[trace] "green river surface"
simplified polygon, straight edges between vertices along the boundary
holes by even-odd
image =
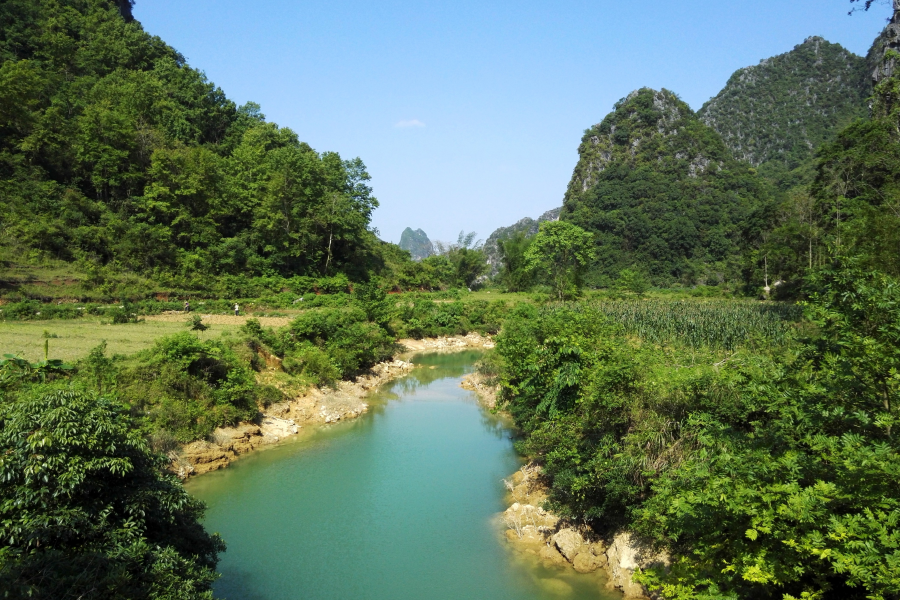
[[[207,503],[206,529],[220,533],[229,545],[218,566],[222,576],[215,586],[216,597],[234,600],[331,599],[412,600],[513,600],[622,598],[603,588],[603,574],[580,575],[569,569],[545,568],[529,555],[516,555],[507,548],[498,514],[506,508],[503,480],[522,465],[512,446],[511,433],[504,421],[481,408],[472,393],[458,387],[463,374],[470,372],[480,353],[472,351],[449,354],[421,354],[412,359],[420,366],[409,375],[385,385],[369,397],[370,412],[350,422],[301,429],[301,434],[266,450],[250,454],[228,468],[188,481],[188,491]]]

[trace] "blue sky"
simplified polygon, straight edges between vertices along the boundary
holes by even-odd
[[[848,17],[849,0],[648,0],[633,2],[597,0],[416,2],[400,0],[365,2],[357,0],[137,0],[134,12],[147,31],[165,39],[239,104],[251,100],[259,103],[268,119],[293,130],[315,149],[336,151],[346,158],[360,156],[368,166],[380,205],[372,221],[383,239],[397,242],[404,227],[423,228],[432,240],[454,241],[460,230],[475,231],[484,239],[496,228],[559,206],[575,162],[582,131],[602,119],[619,99],[638,87],[669,88],[696,109],[720,90],[734,70],[787,51],[813,34],[864,55],[891,12],[886,2]]]

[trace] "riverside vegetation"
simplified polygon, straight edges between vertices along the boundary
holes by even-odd
[[[0,362],[0,588],[7,598],[209,598],[223,541],[200,526],[203,509],[166,470],[165,452],[244,420],[310,386],[333,386],[393,357],[397,338],[499,332],[496,350],[482,361],[483,374],[499,386],[498,406],[512,415],[521,431],[518,449],[542,465],[552,510],[602,536],[626,530],[671,557],[670,567],[638,570],[635,580],[665,598],[900,599],[900,480],[897,439],[898,307],[897,212],[900,18],[897,12],[865,62],[818,38],[737,77],[697,115],[672,92],[638,89],[586,133],[561,212],[492,239],[502,265],[492,281],[485,251],[470,233],[421,260],[378,238],[369,221],[377,205],[363,161],[311,149],[293,132],[267,121],[254,103],[238,107],[174,50],[133,21],[130,0],[12,0],[0,4],[0,243],[3,322],[46,322],[43,361],[8,355]],[[289,316],[289,324],[275,328],[251,319],[221,335],[196,318],[180,332],[146,336],[142,351],[112,356],[103,342],[64,361],[53,359],[53,319],[94,320],[97,327],[146,327],[141,318],[180,309],[185,298],[207,313],[228,312],[235,300],[259,314]],[[813,93],[826,106],[753,100],[792,95],[796,72],[821,66],[823,91],[838,80],[854,93]],[[726,118],[746,98],[754,108],[744,122]],[[259,377],[269,362],[279,365],[271,377]],[[878,73],[872,85],[860,68]]]

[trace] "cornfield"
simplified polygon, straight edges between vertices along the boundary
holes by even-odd
[[[799,306],[784,304],[766,304],[750,301],[720,301],[628,300],[622,301],[604,301],[590,304],[592,307],[623,327],[626,333],[648,342],[662,344],[682,344],[694,348],[704,347],[716,350],[732,350],[752,339],[766,344],[779,345],[785,342],[792,323],[798,321],[803,314]]]

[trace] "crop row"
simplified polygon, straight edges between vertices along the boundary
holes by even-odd
[[[794,322],[799,321],[803,311],[796,305],[747,301],[683,301],[661,300],[593,302],[592,307],[623,327],[626,333],[652,343],[665,344],[683,344],[693,348],[707,348],[732,350],[752,340],[761,343],[779,345],[785,342]]]

